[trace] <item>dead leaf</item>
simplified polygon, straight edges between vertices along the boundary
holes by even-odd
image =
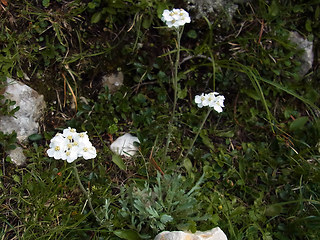
[[[8,6],[8,4],[7,0],[1,0],[1,2],[4,6]]]

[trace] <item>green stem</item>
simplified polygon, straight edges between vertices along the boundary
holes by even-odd
[[[208,111],[201,124],[196,134],[196,135],[193,140],[188,150],[186,155],[185,156],[183,160],[184,161],[190,153],[195,143],[195,142],[197,139],[205,123],[213,108],[211,108],[209,107]]]
[[[81,182],[78,171],[76,167],[76,163],[74,161],[73,166],[73,168],[75,176],[79,185],[81,189],[85,195],[88,201],[88,204],[93,214],[98,222],[101,223],[102,221],[97,215],[92,205],[91,198],[90,199],[90,194],[88,192],[84,187]]]
[[[174,93],[174,97],[173,108],[169,125],[167,140],[164,153],[164,158],[167,154],[167,153],[170,142],[173,129],[173,124],[175,116],[177,102],[178,96],[178,70],[180,62],[180,54],[181,46],[180,41],[181,43],[181,38],[183,31],[183,27],[176,30],[177,36],[177,51],[176,58],[174,66],[173,83]]]

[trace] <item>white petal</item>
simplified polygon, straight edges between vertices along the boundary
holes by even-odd
[[[53,157],[54,155],[55,150],[52,148],[51,148],[47,150],[47,153],[49,157]]]
[[[215,105],[214,108],[218,113],[221,113],[223,111],[221,107],[217,105]]]
[[[201,96],[200,95],[196,95],[195,98],[195,103],[198,103],[196,104],[203,102],[201,100]]]

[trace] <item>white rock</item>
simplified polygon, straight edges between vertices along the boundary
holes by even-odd
[[[231,19],[238,8],[238,5],[234,3],[236,1],[232,0],[189,0],[188,2],[187,9],[192,11],[194,15],[193,17],[197,19],[202,19],[204,15],[210,22],[210,18],[215,19],[217,19],[213,17],[216,16],[223,14],[228,16],[227,17]],[[244,2],[249,1],[247,0],[238,0]]]
[[[223,231],[218,227],[217,227],[210,230],[203,232],[201,232],[199,231],[194,234],[197,236],[199,236],[200,239],[213,240],[227,240],[227,237]]]
[[[135,142],[140,143],[139,139],[136,137],[128,133],[127,133],[122,136],[118,138],[111,144],[110,149],[115,153],[124,156],[130,157],[134,155],[138,151],[138,147],[133,143]]]
[[[23,149],[21,147],[17,147],[13,150],[9,151],[9,153],[8,153],[12,161],[13,162],[17,165],[20,166],[24,165],[26,162],[26,157],[23,152]]]
[[[106,75],[102,76],[102,85],[103,87],[108,86],[109,92],[112,93],[116,92],[123,84],[124,76],[122,72],[116,72],[118,73],[109,74],[111,75]]]
[[[45,107],[45,103],[43,95],[39,95],[36,91],[24,84],[15,80],[7,78],[8,85],[4,93],[6,98],[16,102],[16,104],[14,107],[18,106],[21,108],[15,113],[15,117],[7,116],[0,116],[0,131],[9,134],[16,130],[17,135],[17,139],[22,142],[27,140],[28,136],[33,134],[38,133],[39,126],[38,121],[42,115],[43,111]]]
[[[165,231],[160,233],[155,237],[155,239],[153,240],[198,240],[200,239],[196,236],[193,236],[192,234],[181,231],[176,231],[168,232],[170,231]]]
[[[171,231],[173,232],[165,231],[160,233],[156,236],[154,240],[227,240],[227,237],[223,231],[218,227],[217,227],[210,230],[204,232],[198,231],[197,232],[193,234],[189,232],[179,231]]]
[[[299,59],[300,59],[301,63],[301,68],[299,73],[302,77],[303,76],[312,68],[314,58],[313,49],[313,42],[309,41],[308,40],[303,38],[299,33],[295,32],[290,32],[289,40],[293,43],[295,43],[299,49],[304,50],[304,52]]]

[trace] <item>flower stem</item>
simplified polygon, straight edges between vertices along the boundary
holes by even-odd
[[[213,108],[210,108],[209,106],[208,111],[201,124],[196,134],[196,135],[193,140],[183,160],[184,161],[190,153],[195,143],[195,142],[197,139],[205,123]]]
[[[94,209],[93,208],[91,200],[90,195],[86,189],[84,187],[81,182],[78,171],[76,167],[76,163],[74,161],[73,166],[73,168],[75,176],[79,185],[81,189],[85,195],[88,201],[88,204],[93,214],[98,222],[101,223],[102,221],[97,215]]]
[[[173,129],[173,124],[175,116],[177,102],[178,96],[178,70],[180,62],[180,54],[181,46],[180,41],[181,43],[181,38],[183,31],[183,27],[176,30],[177,38],[177,49],[176,58],[174,66],[174,70],[173,77],[172,82],[173,80],[174,97],[173,108],[169,125],[167,140],[164,153],[164,158],[167,154],[167,153],[170,142]]]

